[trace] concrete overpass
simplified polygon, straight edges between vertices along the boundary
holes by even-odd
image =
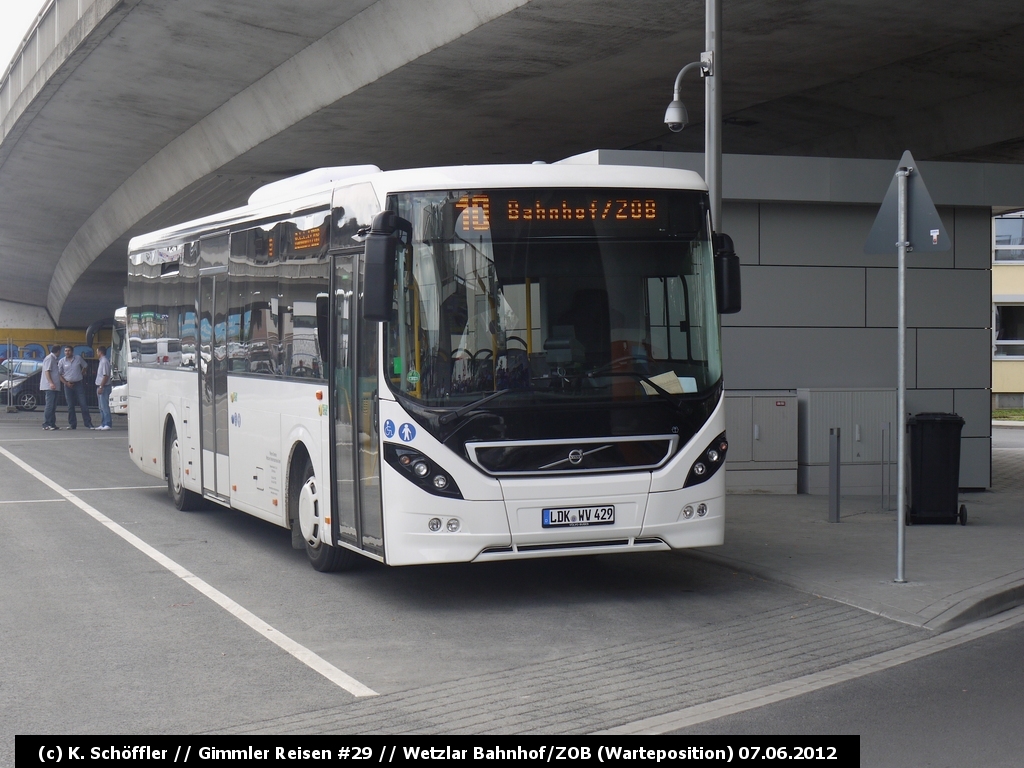
[[[696,78],[683,86],[695,125],[674,136],[660,122],[675,72],[702,51],[704,3],[699,0],[588,0],[307,0],[301,4],[244,0],[54,0],[44,11],[0,84],[0,326],[48,320],[65,327],[84,326],[122,302],[125,244],[132,234],[242,203],[256,185],[322,164],[374,163],[386,168],[432,164],[552,160],[597,147],[701,151],[702,85]],[[972,3],[874,0],[765,3],[754,0],[723,0],[724,150],[730,153],[893,159],[908,147],[919,160],[1024,162],[1024,6],[1012,0],[990,0]]]

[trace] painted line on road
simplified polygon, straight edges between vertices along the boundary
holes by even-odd
[[[254,630],[321,675],[356,697],[377,696],[377,693],[337,668],[315,653],[278,631],[257,616],[91,506],[5,449],[0,446],[0,453],[29,474],[56,492],[144,554],[152,559]]]
[[[900,648],[885,652],[827,670],[679,710],[629,723],[598,732],[594,735],[653,735],[666,733],[789,699],[834,685],[898,666],[969,642],[1024,622],[1024,606],[997,615]]]

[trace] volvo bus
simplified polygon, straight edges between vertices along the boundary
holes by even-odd
[[[641,552],[720,544],[724,537],[726,442],[719,314],[739,309],[739,265],[728,238],[712,233],[707,188],[696,173],[671,169],[564,163],[381,171],[373,166],[322,169],[270,184],[252,194],[247,206],[131,239],[126,336],[142,345],[173,340],[181,355],[130,356],[129,456],[138,468],[166,481],[171,500],[183,511],[211,502],[240,510],[285,528],[318,571],[344,570],[362,555],[392,565],[502,560],[593,553]]]

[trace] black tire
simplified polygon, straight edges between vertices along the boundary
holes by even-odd
[[[182,476],[183,462],[180,445],[177,438],[176,429],[172,424],[169,429],[165,443],[165,472],[167,483],[168,494],[177,509],[181,511],[194,511],[199,509],[204,505],[202,496],[184,488]]]
[[[958,516],[959,522],[961,526],[966,526],[967,512],[966,505],[961,504],[959,510]]]
[[[350,550],[325,544],[320,539],[323,516],[318,497],[318,482],[308,456],[303,453],[296,456],[289,486],[288,500],[289,506],[289,517],[293,530],[293,541],[296,529],[303,541],[306,553],[312,567],[319,572],[333,572],[351,569],[355,563],[356,555]],[[300,509],[305,513],[308,531],[301,531],[302,516]]]
[[[38,405],[38,399],[35,393],[31,392],[22,392],[16,398],[16,406],[19,410],[26,411],[35,411]]]

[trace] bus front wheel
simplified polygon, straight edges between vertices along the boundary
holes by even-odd
[[[349,569],[354,564],[355,556],[350,550],[329,545],[322,541],[324,518],[319,492],[319,482],[316,477],[311,462],[304,455],[298,462],[289,491],[289,500],[291,525],[298,528],[305,546],[305,551],[313,568],[322,572],[331,572]]]
[[[184,487],[183,482],[183,463],[182,450],[176,433],[176,429],[172,424],[168,430],[165,448],[165,471],[167,482],[168,494],[177,509],[183,511],[196,511],[202,504],[202,497]]]

